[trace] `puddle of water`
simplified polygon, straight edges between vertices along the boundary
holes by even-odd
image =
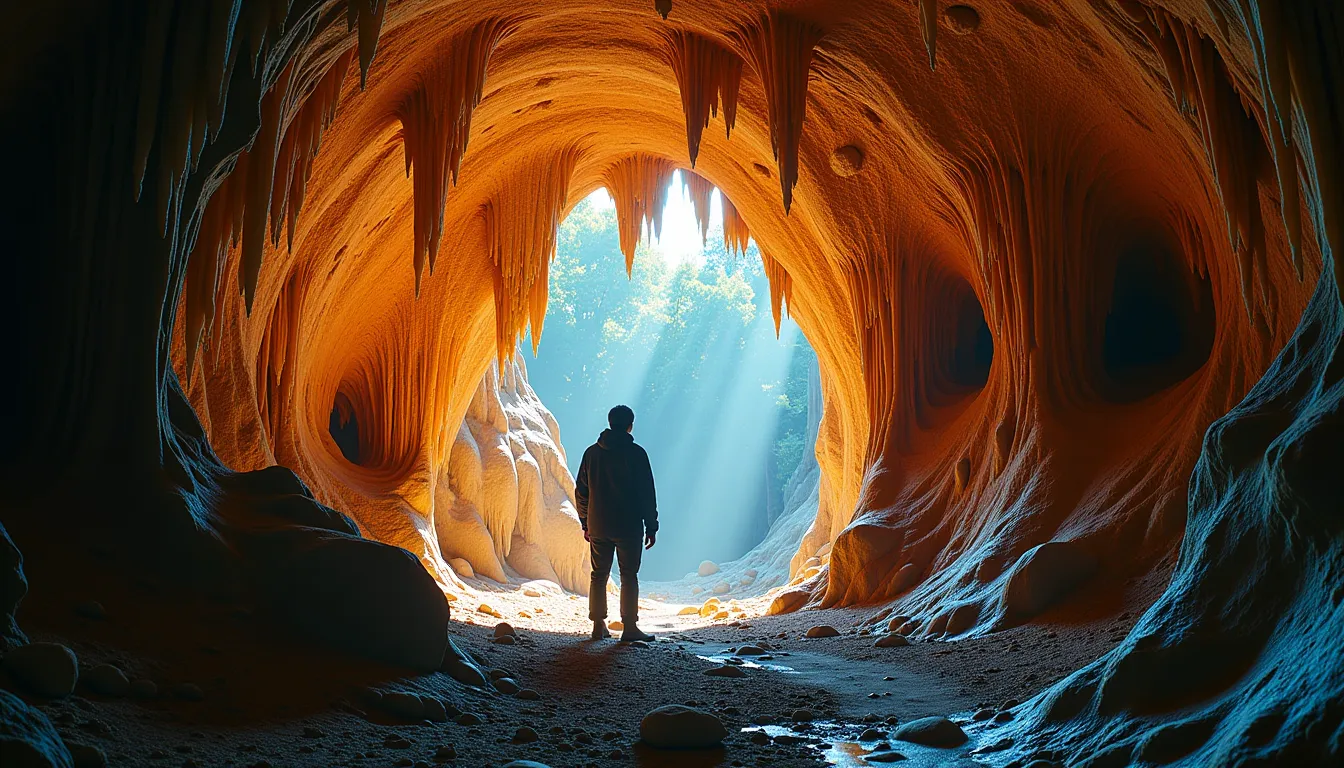
[[[714,655],[696,655],[700,659],[718,664],[729,664],[731,658],[731,665],[749,669],[761,669],[788,674],[798,674],[796,670],[791,667],[766,661],[762,661],[757,657],[740,658],[727,654],[718,654]]]
[[[750,726],[742,728],[742,733],[765,732],[775,744],[813,751],[829,765],[839,768],[866,768],[883,765],[897,765],[903,768],[926,768],[943,765],[957,758],[974,765],[965,755],[976,746],[978,729],[966,728],[969,738],[966,744],[955,749],[938,749],[906,742],[883,739],[860,740],[864,731],[874,728],[888,735],[893,728],[885,725],[851,724],[828,721],[815,721],[810,723],[787,726],[781,725]]]

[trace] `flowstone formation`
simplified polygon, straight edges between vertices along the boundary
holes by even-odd
[[[719,189],[730,249],[754,239],[765,256],[774,314],[795,317],[817,353],[826,408],[817,433],[818,508],[775,609],[882,603],[916,619],[926,637],[990,634],[1178,559],[1169,587],[1121,648],[1029,704],[1013,749],[1044,742],[1076,762],[1317,763],[1338,759],[1341,741],[1339,500],[1340,304],[1344,226],[1341,6],[1331,0],[983,0],[979,2],[557,2],[524,10],[505,0],[459,3],[399,0],[25,3],[8,21],[0,119],[13,189],[1,230],[13,262],[11,411],[3,444],[4,524],[36,575],[59,573],[72,537],[119,542],[136,565],[190,594],[266,596],[271,616],[318,640],[398,664],[433,668],[446,646],[447,590],[461,582],[443,555],[445,540],[483,565],[571,578],[583,565],[540,533],[555,516],[481,513],[480,505],[524,484],[502,472],[474,497],[452,470],[462,426],[492,360],[507,364],[523,334],[541,341],[556,223],[587,192],[612,186],[627,254],[647,221],[657,233],[658,201],[671,168],[688,170],[696,211]],[[439,528],[463,498],[474,505],[490,539]]]

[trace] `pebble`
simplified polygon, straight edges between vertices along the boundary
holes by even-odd
[[[765,731],[753,731],[749,737],[749,740],[754,744],[763,746],[771,742],[771,738]]]
[[[184,682],[173,687],[172,692],[174,697],[180,700],[194,702],[204,701],[205,695],[202,689],[198,686],[192,683]]]
[[[893,633],[885,635],[877,639],[874,643],[874,647],[881,648],[888,648],[909,646],[911,644],[906,637],[902,635]]]
[[[19,647],[4,656],[3,666],[23,689],[39,697],[53,699],[65,697],[73,693],[79,674],[78,662],[74,653],[67,647],[54,643],[37,642]]]
[[[765,654],[765,650],[759,646],[755,645],[744,645],[737,650],[737,655],[744,656],[760,656]]]
[[[863,756],[863,759],[872,763],[891,763],[903,761],[907,759],[905,755],[895,751],[881,751],[868,754]]]
[[[719,745],[727,735],[727,731],[717,717],[701,710],[679,705],[666,705],[650,711],[641,721],[640,730],[641,739],[651,747],[662,749],[706,749]]]
[[[108,764],[106,756],[102,750],[96,746],[76,743],[67,743],[67,747],[71,755],[74,768],[102,768]]]
[[[523,688],[518,691],[516,695],[517,698],[523,700],[538,700],[541,698],[540,694],[536,690],[528,688]]]
[[[454,760],[458,757],[455,748],[449,745],[438,746],[438,748],[432,758],[437,761],[447,761]]]
[[[872,728],[868,728],[863,731],[859,737],[859,741],[879,741],[886,738],[886,734],[883,732]]]
[[[747,677],[747,673],[738,666],[726,664],[719,666],[710,668],[704,671],[705,675],[714,677],[737,678],[743,678]]]
[[[502,618],[502,615],[495,609],[485,603],[481,603],[476,609],[478,613],[491,616],[497,618]]]
[[[989,708],[984,708],[975,712],[972,716],[972,721],[979,722],[993,718],[996,714],[994,709]]]
[[[112,697],[124,697],[130,692],[130,682],[124,673],[118,668],[109,664],[98,664],[82,672],[79,679],[81,683],[90,690],[100,695]]]
[[[840,632],[834,627],[826,625],[818,625],[810,628],[805,632],[805,637],[810,638],[826,638],[839,636]]]
[[[517,682],[507,676],[494,681],[494,688],[501,693],[508,695],[512,695],[518,693],[521,689]]]
[[[456,721],[459,725],[468,726],[473,726],[482,724],[484,721],[480,716],[474,713],[464,712],[457,716]]]
[[[892,735],[893,739],[934,747],[948,748],[959,746],[967,740],[966,734],[960,727],[943,717],[935,716],[916,720],[898,728]]]
[[[494,638],[500,638],[508,636],[517,636],[517,631],[512,625],[507,622],[501,622],[495,626],[492,633]]]
[[[538,740],[539,736],[535,730],[527,726],[521,726],[515,732],[512,741],[517,744],[530,743]]]
[[[105,620],[107,615],[104,606],[99,602],[95,600],[88,600],[78,604],[74,607],[75,613],[85,618],[96,620]]]
[[[809,722],[814,719],[813,713],[807,709],[800,708],[792,711],[790,716],[796,723]]]

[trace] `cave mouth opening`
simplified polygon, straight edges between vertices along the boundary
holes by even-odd
[[[338,392],[334,398],[329,420],[328,431],[343,457],[352,464],[361,465],[359,425],[352,402],[344,392]]]
[[[969,285],[963,283],[965,287],[957,304],[954,333],[947,368],[949,381],[965,390],[982,389],[989,379],[994,353],[994,340],[979,299]]]
[[[1195,374],[1210,356],[1217,327],[1211,282],[1190,272],[1164,244],[1141,239],[1122,249],[1116,261],[1108,312],[1103,323],[1100,349],[1101,391],[1108,400],[1124,403],[1141,401]]]
[[[983,389],[989,380],[995,352],[993,334],[986,319],[981,301],[968,281],[958,276],[944,276],[928,286],[924,331],[932,365],[923,368],[925,378],[924,389],[932,406],[947,406],[959,402]]]
[[[703,560],[719,563],[735,560],[760,544],[782,520],[815,514],[815,497],[803,486],[815,480],[812,420],[820,416],[815,356],[798,326],[784,315],[776,333],[769,282],[758,247],[752,242],[743,252],[730,251],[722,236],[723,206],[716,193],[705,230],[674,178],[664,211],[660,236],[643,238],[628,277],[619,244],[617,214],[605,188],[583,199],[562,223],[549,279],[550,295],[544,333],[535,358],[527,359],[529,384],[557,420],[569,471],[576,474],[585,449],[599,437],[611,406],[624,403],[635,410],[634,438],[649,454],[655,477],[661,526],[656,547],[644,553],[641,576],[651,581],[674,581],[698,570]],[[804,530],[781,546],[784,569]]]

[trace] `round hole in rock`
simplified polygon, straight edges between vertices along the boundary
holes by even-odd
[[[1101,354],[1104,377],[1103,392],[1109,399],[1119,402],[1133,402],[1144,399],[1190,376],[1204,364],[1212,348],[1216,321],[1210,281],[1193,276],[1165,247],[1151,243],[1138,243],[1123,250],[1117,260],[1109,312],[1104,323]]]
[[[334,400],[329,420],[329,432],[344,458],[354,464],[360,464],[360,450],[358,424],[353,405],[348,397],[343,393],[338,393]]]
[[[983,310],[974,292],[968,286],[958,305],[954,347],[949,372],[952,382],[963,387],[977,389],[982,388],[988,380],[994,353],[993,337],[985,318]]]

